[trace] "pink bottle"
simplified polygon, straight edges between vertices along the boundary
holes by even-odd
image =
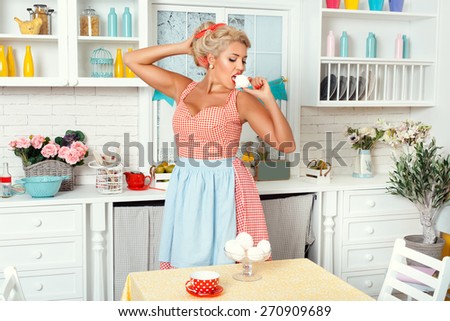
[[[335,37],[333,31],[330,30],[328,35],[327,38],[327,56],[330,57],[334,57],[335,55]]]
[[[401,34],[398,34],[396,39],[395,42],[395,59],[402,59],[403,55],[403,39]]]

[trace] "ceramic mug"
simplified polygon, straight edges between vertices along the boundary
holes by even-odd
[[[213,293],[216,289],[219,283],[219,273],[211,271],[198,271],[190,274],[190,287],[199,294],[208,294]]]
[[[340,6],[340,2],[342,1],[338,0],[326,0],[326,6],[327,8],[338,9]]]
[[[389,5],[390,11],[395,12],[402,12],[403,10],[404,0],[389,0]]]
[[[345,9],[352,10],[358,10],[359,4],[359,0],[344,0],[345,8]]]
[[[375,11],[382,11],[383,9],[384,4],[384,0],[368,0],[370,10]]]

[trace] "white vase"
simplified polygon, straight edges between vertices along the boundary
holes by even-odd
[[[370,150],[366,150],[358,149],[354,164],[354,171],[352,176],[358,178],[369,178],[373,177],[372,167],[371,152]]]

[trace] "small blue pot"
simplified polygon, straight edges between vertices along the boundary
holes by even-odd
[[[403,10],[404,0],[389,0],[389,7],[391,12],[402,12]]]
[[[375,11],[382,11],[383,9],[384,4],[384,0],[368,0],[370,10]]]

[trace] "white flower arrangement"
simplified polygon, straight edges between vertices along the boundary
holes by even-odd
[[[380,140],[384,142],[392,147],[396,148],[402,146],[414,146],[419,143],[423,142],[429,135],[431,128],[431,126],[423,124],[421,121],[406,120],[401,122],[395,123],[388,123],[383,120],[379,119],[377,122],[377,128],[384,132],[384,133]]]

